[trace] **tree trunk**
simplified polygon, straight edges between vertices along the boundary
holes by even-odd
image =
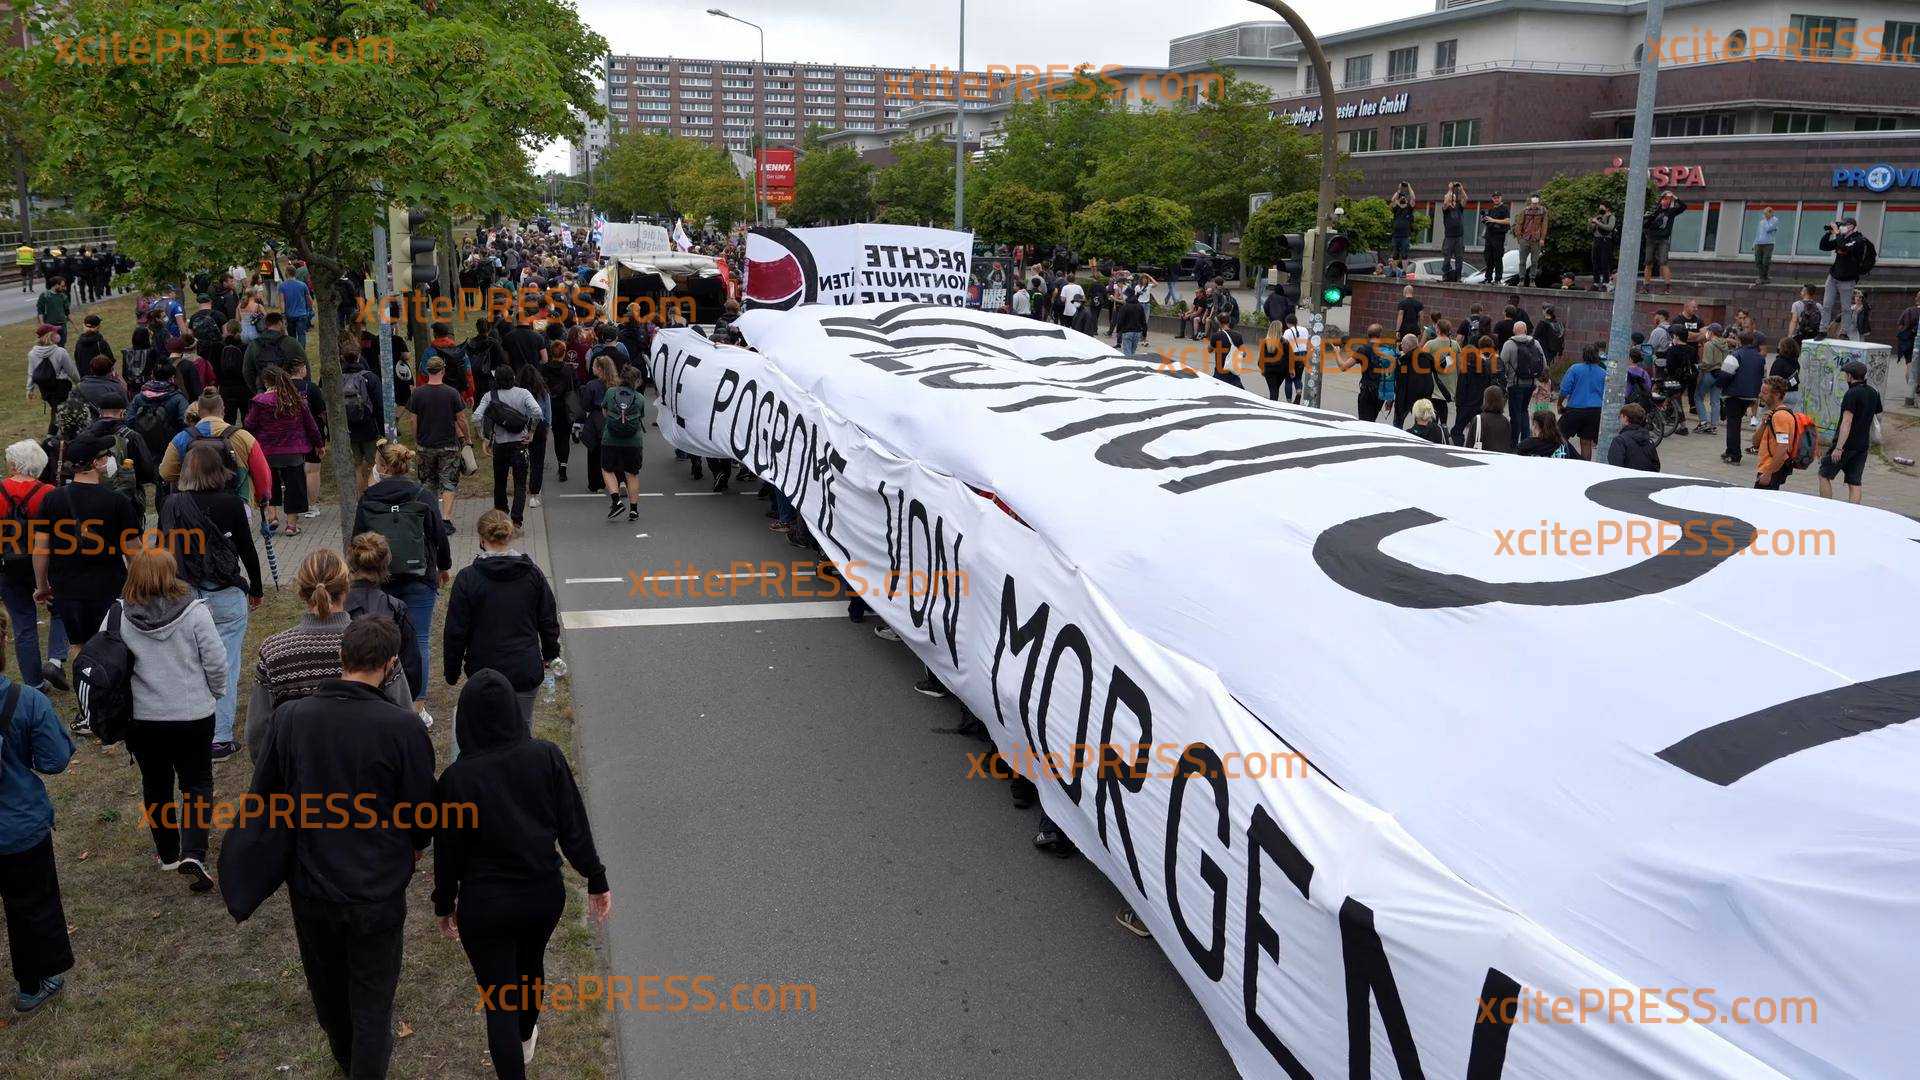
[[[340,329],[337,312],[338,261],[331,259],[316,260],[311,253],[302,252],[311,270],[309,283],[318,338],[317,356],[310,353],[309,358],[313,374],[320,382],[328,416],[329,444],[327,450],[338,491],[342,554],[346,551],[351,538],[358,503],[357,476],[353,460],[342,382]]]

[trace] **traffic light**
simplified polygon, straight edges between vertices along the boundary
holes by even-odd
[[[1336,229],[1325,234],[1323,245],[1323,255],[1320,265],[1321,300],[1323,308],[1333,308],[1344,304],[1351,294],[1348,260],[1349,253],[1354,245],[1349,233]]]
[[[1303,233],[1288,233],[1281,236],[1278,259],[1281,270],[1296,284],[1301,280],[1306,249]]]
[[[431,234],[415,235],[415,230],[425,224],[430,216],[427,211],[394,205],[389,212],[390,256],[393,268],[395,291],[407,292],[417,285],[434,285],[440,276],[435,259],[436,241]]]

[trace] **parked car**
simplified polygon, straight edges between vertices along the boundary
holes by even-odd
[[[1413,260],[1408,279],[1414,281],[1443,281],[1444,258],[1434,257]],[[1519,282],[1519,253],[1516,248],[1505,251],[1502,263],[1502,283],[1511,285]],[[1463,281],[1478,282],[1484,275],[1484,265],[1476,265],[1470,260],[1463,260]]]
[[[1171,274],[1163,267],[1148,267],[1144,270],[1161,280],[1193,280],[1197,263],[1204,256],[1212,261],[1213,275],[1227,281],[1233,281],[1241,278],[1241,263],[1237,257],[1218,252],[1209,245],[1196,240]]]

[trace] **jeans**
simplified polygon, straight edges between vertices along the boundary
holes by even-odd
[[[771,500],[776,523],[791,526],[797,515],[795,506],[779,487],[774,486],[772,491]]]
[[[393,1044],[392,1005],[401,972],[406,908],[404,897],[383,903],[346,905],[309,898],[290,890],[289,896],[300,955],[316,1017],[328,1041],[333,1058],[350,1080],[375,1080],[386,1076]]]
[[[546,452],[550,429],[544,422],[535,425],[534,438],[529,448],[529,493],[537,497],[541,492],[544,478],[546,459]]]
[[[1758,279],[1760,283],[1767,283],[1770,279],[1771,267],[1775,246],[1774,244],[1756,244],[1753,252]]]
[[[1749,399],[1729,396],[1725,398],[1726,413],[1725,422],[1726,455],[1737,462],[1741,459],[1742,450],[1743,420],[1748,406],[1753,402]]]
[[[187,857],[206,863],[208,843],[208,823],[212,813],[212,772],[211,745],[215,718],[211,715],[194,721],[148,721],[135,718],[128,729],[126,742],[140,768],[144,804],[152,821],[150,828],[156,852],[163,862],[171,863]],[[163,810],[174,804],[176,777],[180,796],[178,828],[166,828],[163,823]]]
[[[249,621],[249,610],[246,592],[237,586],[210,591],[196,588],[196,595],[205,601],[226,650],[227,680],[224,692],[217,701],[212,742],[234,742],[237,690],[241,669],[242,648]]]
[[[493,444],[493,504],[495,509],[507,512],[516,526],[522,522],[526,502],[529,465],[527,447],[518,443],[509,442]],[[507,493],[507,480],[510,472],[513,480],[513,496],[510,513]]]
[[[1509,387],[1508,407],[1512,444],[1516,445],[1531,434],[1530,415],[1532,389],[1528,387]]]
[[[24,993],[37,993],[46,978],[71,970],[74,961],[60,893],[51,833],[37,844],[19,852],[0,855],[0,904],[4,910],[13,976]]]
[[[532,1035],[540,1017],[533,988],[544,983],[544,955],[565,906],[565,890],[557,874],[550,882],[510,888],[465,885],[460,891],[457,907],[461,943],[487,1002],[486,1025],[488,1047],[498,1078],[517,1080],[526,1076],[520,1045]]]
[[[1851,309],[1852,291],[1857,285],[1857,280],[1841,281],[1836,279],[1829,274],[1825,281],[1823,306],[1824,318],[1831,322],[1840,318],[1840,313]]]
[[[1443,267],[1443,281],[1458,282],[1463,275],[1464,259],[1464,236],[1445,236],[1442,245]]]
[[[310,314],[298,316],[289,315],[286,319],[287,327],[287,334],[305,346],[310,328],[314,317]]]
[[[34,585],[30,580],[22,583],[0,580],[0,597],[4,602],[13,633],[18,674],[24,683],[37,689],[44,689],[38,625],[38,607],[33,600]],[[69,645],[64,625],[55,614],[52,618],[48,659],[64,664]]]
[[[1483,283],[1501,284],[1504,280],[1504,269],[1503,265],[1505,248],[1504,241],[1497,243],[1488,243],[1483,251],[1486,263],[1482,279]]]
[[[1723,393],[1720,384],[1707,373],[1703,373],[1694,385],[1692,392],[1692,404],[1697,414],[1704,423],[1713,424],[1720,422],[1721,405]],[[1737,425],[1740,418],[1736,416],[1728,418],[1731,424]]]
[[[437,599],[437,590],[425,580],[410,579],[388,585],[385,591],[405,606],[415,629],[420,657],[423,685],[411,688],[414,700],[418,702],[425,699],[429,692],[425,684],[431,680],[430,651],[432,619]]]
[[[1143,336],[1141,332],[1135,331],[1130,331],[1120,334],[1120,349],[1123,355],[1130,357],[1135,355]]]
[[[1543,242],[1529,239],[1521,239],[1518,248],[1520,255],[1520,282],[1523,286],[1532,284],[1534,275],[1540,268],[1540,257],[1544,247]]]

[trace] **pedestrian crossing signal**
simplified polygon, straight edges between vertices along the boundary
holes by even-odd
[[[1348,255],[1352,247],[1352,238],[1345,232],[1336,230],[1328,233],[1324,239],[1323,257],[1320,261],[1321,277],[1321,296],[1324,308],[1331,308],[1344,304],[1351,294],[1349,279]]]

